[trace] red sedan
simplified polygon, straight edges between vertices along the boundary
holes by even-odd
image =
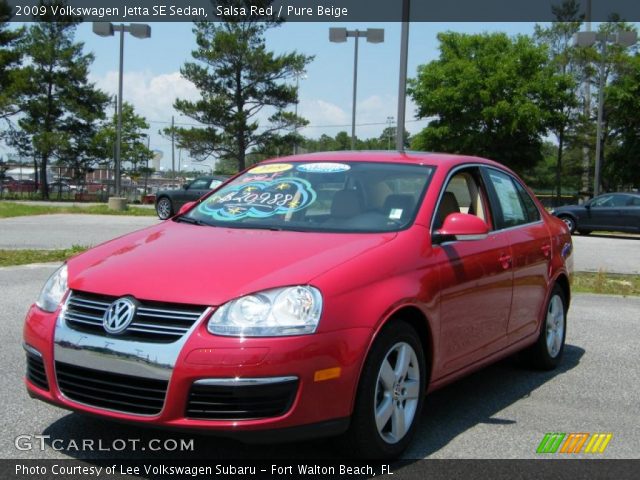
[[[27,365],[26,386],[31,396],[78,411],[141,424],[204,430],[246,439],[263,436],[280,440],[342,433],[356,456],[387,458],[399,455],[412,439],[426,393],[522,349],[537,367],[552,369],[562,360],[569,303],[572,244],[566,224],[548,214],[515,173],[495,162],[480,158],[440,154],[347,152],[283,157],[248,169],[165,222],[110,241],[73,258],[55,272],[28,313],[24,331]]]

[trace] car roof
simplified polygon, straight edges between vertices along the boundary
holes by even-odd
[[[422,165],[445,166],[449,167],[461,164],[472,163],[480,163],[505,168],[504,166],[494,161],[480,157],[457,154],[405,151],[333,151],[329,152],[318,152],[280,157],[268,160],[260,163],[302,162],[307,162],[312,161],[319,162],[323,161],[328,162],[352,161],[359,162],[412,163]]]

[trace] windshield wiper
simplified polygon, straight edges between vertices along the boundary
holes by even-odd
[[[180,216],[176,217],[175,221],[185,223],[201,226],[213,226],[209,224],[193,218],[182,215],[183,216]]]

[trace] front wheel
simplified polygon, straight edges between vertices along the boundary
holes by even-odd
[[[161,220],[165,220],[169,218],[173,215],[173,207],[172,203],[170,199],[166,197],[163,197],[158,200],[156,207],[157,215]]]
[[[426,368],[422,345],[414,328],[403,321],[396,321],[384,327],[372,347],[365,364],[358,389],[355,407],[349,430],[343,439],[350,450],[355,452],[356,458],[365,458],[388,459],[397,457],[405,450],[415,432],[422,407],[425,389]]]

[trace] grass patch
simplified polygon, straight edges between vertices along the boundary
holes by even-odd
[[[75,245],[68,249],[48,250],[33,250],[29,249],[17,250],[0,250],[0,266],[11,266],[38,263],[52,262],[57,261],[63,261],[72,256],[88,249],[89,247]]]
[[[108,209],[108,205],[100,205],[83,207],[75,206],[64,206],[64,203],[59,206],[53,206],[31,205],[2,201],[0,203],[0,218],[37,215],[54,214],[90,214],[113,215],[138,216],[157,216],[154,209],[131,207],[124,211],[116,211]]]
[[[574,273],[572,281],[572,291],[586,293],[607,294],[640,296],[640,275],[616,274],[600,271],[596,273],[584,272]]]

